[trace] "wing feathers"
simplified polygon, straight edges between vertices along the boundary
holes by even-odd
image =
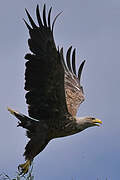
[[[61,12],[57,15],[56,16],[53,21],[52,26],[52,30],[51,28],[51,24],[50,19],[51,15],[52,7],[50,9],[48,13],[48,19],[46,19],[46,6],[44,3],[43,12],[43,22],[42,22],[39,9],[39,5],[37,5],[36,12],[37,19],[38,21],[39,27],[49,27],[53,34],[53,32],[54,26],[57,19],[60,15],[62,12]],[[27,9],[25,9],[26,12],[29,20],[31,24],[32,28],[36,29],[37,28],[38,28],[34,22]],[[31,28],[25,20],[23,19],[25,23],[29,30],[31,29]],[[47,24],[48,22],[48,26]]]
[[[23,19],[28,29],[31,30],[31,28],[25,20],[26,19]]]
[[[51,15],[52,7],[51,7],[48,14],[48,26],[51,30],[51,24],[50,19]]]
[[[76,71],[75,58],[76,49],[74,48],[72,55],[72,64],[73,72],[76,76]]]
[[[36,12],[37,20],[40,28],[41,27],[49,27],[51,31],[51,24],[50,20],[51,16],[52,6],[50,9],[48,13],[48,20],[46,17],[46,6],[44,3],[43,12],[43,23],[40,15],[39,6],[40,5],[37,5]],[[31,24],[32,28],[35,28],[33,29],[37,28],[37,27],[29,13],[27,9],[25,9],[26,12],[29,20]],[[52,25],[52,29],[53,29],[55,22],[57,18],[61,13],[59,13],[55,18]],[[24,21],[29,30],[31,29],[31,28],[25,20]],[[48,22],[48,26],[47,24]]]
[[[69,69],[70,72],[72,73],[71,65],[70,58],[72,47],[72,46],[68,49],[66,57],[67,65]]]
[[[66,57],[67,67],[64,60],[64,59],[63,57],[63,62],[62,62],[66,71],[68,71],[70,74],[70,72],[75,75],[76,75],[76,76],[78,79],[80,81],[83,68],[84,64],[85,64],[85,60],[82,62],[79,68],[78,73],[78,77],[76,71],[75,57],[76,49],[74,48],[72,55],[72,65],[71,62],[71,57],[70,59],[72,47],[71,45],[67,52]]]
[[[43,14],[43,22],[45,27],[47,27],[46,14],[46,5],[44,3]]]
[[[66,56],[66,63],[63,56],[63,47],[60,51],[56,49],[56,47],[53,36],[53,30],[55,22],[58,17],[62,12],[59,13],[54,19],[51,26],[51,14],[52,8],[49,9],[47,19],[46,16],[46,7],[44,4],[43,13],[43,18],[41,19],[39,8],[37,4],[36,13],[37,19],[39,26],[36,25],[33,20],[28,11],[26,10],[27,15],[30,22],[31,26],[24,20],[26,25],[29,30],[30,38],[28,41],[29,47],[33,54],[27,54],[24,58],[30,61],[26,62],[25,83],[25,90],[30,91],[26,95],[26,100],[29,105],[29,115],[34,118],[46,117],[51,116],[55,113],[58,113],[54,116],[59,116],[63,113],[69,112],[72,116],[76,115],[77,110],[81,102],[83,102],[84,98],[83,90],[80,81],[81,75],[85,61],[83,61],[77,73],[76,71],[75,52],[76,52],[74,48],[72,52],[72,45],[68,50]],[[64,67],[64,72],[63,70]]]
[[[78,71],[78,76],[79,82],[81,80],[81,76],[84,64],[85,64],[85,59],[81,64]]]
[[[54,40],[53,33],[50,27],[51,25],[50,26],[51,7],[48,13],[48,18],[46,18],[46,7],[44,4],[43,12],[43,16],[41,20],[39,9],[39,7],[37,4],[36,13],[36,14],[39,26],[36,26],[33,20],[27,10],[26,11],[28,17],[31,25],[31,27],[30,28],[28,24],[26,24],[29,30],[30,38],[28,41],[29,47],[31,51],[34,54],[27,54],[24,58],[28,60],[26,63],[25,80],[25,90],[27,90],[26,97],[26,101],[28,105],[28,110],[29,116],[30,116],[37,119],[41,119],[50,120],[50,119],[58,121],[62,119],[64,115],[69,113],[68,112],[65,96],[64,85],[64,71],[63,67],[61,63],[61,57],[59,52],[56,48],[56,46]],[[57,15],[53,22],[52,27],[53,29],[55,21],[57,19],[58,15]]]
[[[69,73],[68,67],[66,65],[63,54],[63,48],[61,48],[60,52],[61,58],[61,62],[64,68],[64,71]]]
[[[57,19],[61,14],[63,12],[61,11],[54,19],[52,26],[52,31],[53,33],[54,26]]]
[[[66,59],[66,65],[63,57],[62,63],[65,71],[65,85],[66,97],[67,105],[69,113],[73,116],[75,116],[77,112],[77,110],[79,106],[84,100],[84,96],[83,89],[80,83],[80,80],[82,71],[85,61],[82,62],[78,71],[78,75],[76,72],[75,55],[75,49],[73,50],[72,55],[72,63],[71,61],[71,57],[70,59],[72,47],[70,47],[67,52]]]
[[[36,30],[37,27],[32,18],[26,8],[25,10],[26,12],[28,17],[31,24],[32,28],[35,28]]]
[[[39,9],[39,5],[37,5],[36,12],[37,19],[38,21],[39,27],[43,26],[40,14]]]

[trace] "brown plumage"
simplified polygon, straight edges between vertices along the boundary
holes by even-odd
[[[75,117],[79,106],[84,100],[84,96],[83,89],[80,83],[81,75],[82,71],[85,61],[82,62],[77,73],[76,71],[75,52],[75,48],[71,54],[72,47],[69,48],[66,55],[66,63],[63,55],[63,48],[60,50],[56,48],[56,46],[53,35],[53,30],[55,22],[59,14],[55,18],[51,27],[50,15],[51,16],[51,7],[48,13],[48,18],[46,18],[46,7],[44,4],[43,13],[43,18],[41,18],[38,5],[37,4],[36,13],[38,25],[35,24],[27,9],[26,12],[29,20],[31,25],[30,25],[24,20],[25,23],[29,31],[30,38],[28,39],[28,43],[30,50],[33,54],[26,54],[25,59],[28,61],[26,62],[25,79],[26,101],[28,105],[28,109],[29,117],[26,116],[9,108],[7,109],[21,121],[17,125],[27,129],[27,135],[30,140],[26,146],[24,155],[26,160],[27,160],[25,164],[19,165],[22,174],[27,173],[30,165],[35,156],[41,152],[52,138],[63,137],[77,133],[89,127],[94,126],[98,126],[97,123],[101,123],[101,121],[92,117],[81,117],[83,118]]]

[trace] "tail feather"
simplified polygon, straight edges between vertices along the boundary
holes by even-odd
[[[24,155],[26,160],[27,160],[25,164],[20,165],[19,168],[22,168],[23,172],[27,172],[29,166],[31,161],[34,157],[42,151],[51,139],[48,135],[48,126],[47,128],[46,124],[40,122],[39,120],[33,119],[22,114],[16,111],[11,109],[12,108],[8,108],[8,111],[18,119],[19,119],[18,126],[20,126],[26,129],[27,129],[27,136],[30,140],[26,146],[25,149]]]
[[[28,130],[30,130],[34,131],[34,130],[38,124],[39,122],[34,120],[34,119],[31,118],[26,116],[25,115],[14,110],[10,108],[8,108],[8,111],[18,119],[21,121],[19,122],[18,123],[17,127],[21,126],[22,127]]]

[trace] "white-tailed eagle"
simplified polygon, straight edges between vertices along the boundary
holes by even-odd
[[[18,165],[21,170],[21,174],[27,173],[30,165],[36,155],[37,155],[45,148],[49,141],[55,138],[67,136],[80,132],[89,127],[96,126],[102,123],[101,120],[89,116],[85,117],[75,117],[79,106],[84,100],[83,88],[80,83],[82,70],[84,65],[85,61],[82,62],[79,68],[78,72],[76,72],[75,49],[69,48],[66,55],[66,61],[63,55],[63,48],[60,49],[56,47],[53,34],[53,30],[55,22],[59,14],[55,18],[51,26],[51,7],[48,13],[48,17],[46,19],[46,7],[44,4],[43,13],[43,17],[41,17],[38,5],[37,4],[36,13],[38,25],[35,24],[32,18],[27,10],[26,11],[28,18],[30,22],[30,26],[24,19],[24,21],[29,31],[30,38],[28,39],[28,43],[31,53],[25,55],[25,59],[28,61],[26,62],[25,79],[26,101],[28,105],[28,110],[29,116],[24,115],[20,113],[9,108],[8,109],[15,117],[19,119],[18,125],[26,129],[27,129],[27,135],[30,140],[26,146],[24,154],[26,161],[24,164]]]

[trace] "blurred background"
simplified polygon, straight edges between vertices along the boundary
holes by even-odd
[[[27,106],[25,102],[24,80],[25,62],[24,55],[29,52],[27,43],[28,35],[28,31],[22,19],[23,17],[28,21],[25,11],[26,7],[36,22],[35,8],[38,3],[42,12],[43,3],[46,3],[47,11],[52,5],[52,18],[61,11],[64,11],[57,21],[54,30],[56,45],[63,46],[65,55],[69,46],[77,47],[77,52],[76,56],[77,60],[77,68],[81,61],[85,59],[86,61],[85,67],[82,75],[82,84],[84,89],[86,100],[80,107],[78,112],[78,116],[83,116],[90,115],[97,117],[103,121],[103,125],[99,128],[98,127],[90,128],[78,134],[63,138],[52,140],[42,153],[37,156],[34,161],[34,170],[35,180],[57,180],[96,180],[97,178],[100,180],[105,180],[106,176],[110,180],[118,180],[120,177],[120,95],[120,0],[80,0],[75,1],[63,0],[59,1],[51,0],[23,0],[19,1],[13,0],[1,0],[0,3],[0,102],[0,160],[0,173],[4,172],[13,178],[16,173],[18,164],[23,163],[24,159],[22,155],[24,151],[24,147],[28,140],[25,135],[25,130],[21,128],[16,128],[17,120],[7,112],[7,106],[26,114],[27,114]]]

